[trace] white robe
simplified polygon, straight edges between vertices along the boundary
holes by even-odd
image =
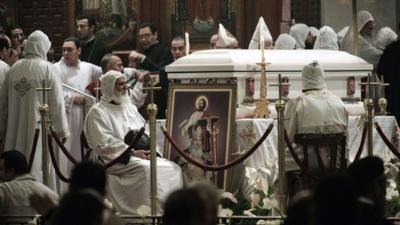
[[[66,148],[77,160],[81,161],[81,154],[80,135],[83,130],[84,118],[89,109],[95,102],[95,101],[89,98],[85,98],[85,103],[81,105],[74,104],[74,97],[77,93],[71,90],[64,88],[64,94],[65,106],[68,118],[68,124],[71,135],[64,144]],[[77,66],[67,66],[63,58],[58,62],[53,65],[60,71],[61,81],[66,84],[83,92],[87,93],[86,88],[92,81],[100,77],[102,74],[101,68],[96,65],[79,60]],[[60,169],[66,177],[70,177],[71,171],[74,165],[59,149],[58,152],[58,158]],[[68,185],[60,180],[58,192],[61,193],[68,189]],[[53,148],[56,150],[59,148]]]
[[[0,59],[0,90],[2,86],[3,85],[6,74],[8,71],[10,67],[9,66],[7,63]]]
[[[0,139],[5,138],[5,151],[14,149],[23,153],[29,161],[33,142],[34,134],[36,128],[40,128],[40,124],[38,123],[41,119],[39,107],[42,103],[42,92],[35,90],[43,86],[42,80],[46,79],[46,87],[52,88],[46,95],[46,100],[49,107],[49,116],[53,128],[60,138],[69,136],[69,132],[63,97],[61,82],[58,72],[51,63],[38,57],[30,57],[22,59],[15,63],[10,69],[6,76],[4,84],[0,92]],[[42,144],[40,136],[39,136],[34,160],[31,173],[38,181],[42,182],[43,177],[42,172]],[[49,171],[50,175],[49,186],[54,190],[56,189],[55,184],[55,176],[49,155]]]
[[[89,146],[93,149],[91,156],[92,159],[99,160],[99,156],[106,163],[119,156],[128,146],[124,142],[124,138],[127,132],[133,129],[137,130],[145,125],[145,120],[141,117],[136,108],[131,104],[117,105],[111,104],[102,100],[91,108],[86,118],[84,129]],[[136,210],[139,206],[144,205],[150,206],[150,161],[131,156],[128,164],[124,165],[118,163],[107,170],[107,177],[108,181],[107,186],[107,196],[111,201],[117,210],[122,214],[137,214]],[[172,191],[182,187],[182,174],[179,166],[165,159],[157,158],[157,177],[158,205],[160,208],[161,204]]]
[[[15,178],[12,181],[0,183],[0,215],[34,215],[39,213],[35,209],[31,207],[29,200],[30,196],[34,194],[41,196],[47,195],[54,204],[58,204],[58,195],[46,186],[41,183],[37,181],[29,174],[25,174]]]
[[[139,82],[139,80],[133,87],[129,87],[130,91],[130,97],[132,104],[139,108],[143,106],[146,99],[147,93],[143,93],[143,82]],[[138,70],[137,70],[134,68],[124,68],[123,74],[127,77],[128,81],[129,80],[133,77],[137,76]]]
[[[296,146],[293,142],[295,133],[338,133],[347,131],[348,115],[343,103],[340,98],[326,90],[317,90],[315,91],[309,91],[294,99],[290,99],[287,104],[285,111],[285,116],[289,119],[285,121],[285,125],[290,140],[301,160],[303,157],[301,146]],[[285,161],[286,171],[295,170],[299,169],[288,149],[285,149]],[[313,151],[309,151],[309,158],[310,168],[315,168],[317,165],[317,160]],[[328,155],[323,155],[321,157],[327,159]]]

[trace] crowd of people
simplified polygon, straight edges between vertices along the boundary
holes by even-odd
[[[91,15],[82,15],[76,19],[77,37],[67,37],[62,44],[62,58],[56,63],[49,62],[48,54],[51,49],[51,42],[46,34],[36,29],[27,38],[20,26],[11,30],[11,39],[4,32],[0,34],[0,150],[4,151],[0,157],[0,211],[5,214],[22,213],[39,213],[51,224],[122,224],[113,209],[122,214],[136,214],[138,206],[150,204],[150,176],[149,147],[136,148],[125,157],[120,157],[131,143],[126,140],[126,133],[146,127],[146,122],[138,109],[144,105],[147,94],[144,88],[149,80],[149,72],[158,71],[162,92],[156,96],[155,101],[159,108],[157,118],[166,118],[168,76],[164,67],[186,55],[185,39],[179,35],[173,38],[169,49],[158,41],[158,30],[152,23],[142,23],[138,29],[139,48],[129,53],[129,65],[125,68],[120,57],[111,53],[112,49],[96,37],[96,22]],[[384,201],[384,178],[382,161],[376,158],[369,158],[355,163],[349,167],[346,175],[336,175],[318,185],[314,193],[291,205],[298,210],[289,211],[285,224],[336,224],[340,223],[359,224],[384,224],[382,205]],[[313,133],[346,133],[348,115],[340,98],[330,93],[325,84],[323,67],[316,62],[304,66],[302,75],[303,95],[289,100],[285,113],[288,117],[286,128],[291,142],[296,132]],[[164,203],[164,223],[169,225],[192,224],[217,224],[217,196],[210,187],[201,186],[182,189],[183,183],[181,167],[159,156],[157,160],[159,204]],[[390,111],[400,120],[400,112],[397,74],[399,69],[396,55],[400,53],[399,42],[396,33],[386,26],[377,33],[375,41],[374,19],[368,11],[359,11],[359,56],[372,65],[379,76],[391,85],[386,90]],[[337,33],[329,25],[318,29],[299,23],[292,26],[288,34],[280,34],[275,43],[264,21],[260,19],[248,48],[259,48],[262,38],[265,42],[265,47],[271,49],[312,49],[343,50],[353,54],[353,28],[346,28]],[[60,168],[71,180],[69,185],[56,178],[53,167],[49,161],[48,171],[43,171],[42,143],[39,137],[31,169],[26,162],[35,147],[33,141],[41,116],[38,110],[42,103],[47,103],[52,127],[61,141],[75,158],[81,159],[82,136],[86,138],[87,143],[91,150],[87,155],[89,160],[75,166],[62,155],[57,155]],[[209,48],[238,48],[239,44],[233,34],[220,25],[218,33],[211,36]],[[350,211],[343,211],[343,217],[335,217],[341,221],[327,219],[340,204],[345,204]],[[293,162],[292,156],[287,152],[287,171],[300,169]],[[106,171],[103,166],[117,159],[122,159]],[[51,89],[43,100],[39,88]],[[46,185],[42,185],[44,172],[50,175]],[[323,154],[320,160],[324,163],[329,160],[329,156]],[[104,202],[106,198],[112,202],[112,209]],[[294,148],[302,158],[298,145]],[[313,162],[317,161],[316,156],[311,156]],[[59,201],[58,194],[64,194]]]

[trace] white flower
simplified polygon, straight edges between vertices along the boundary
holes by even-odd
[[[227,208],[222,208],[222,207],[220,204],[218,207],[218,216],[221,217],[231,217],[233,215],[233,211],[231,209]]]
[[[251,212],[254,211],[253,207],[252,209],[246,210],[243,211],[243,214],[247,216],[254,217],[256,217],[256,215]]]
[[[250,195],[251,202],[249,203],[251,203],[251,207],[254,208],[257,206],[259,206],[260,198],[260,194],[256,192],[252,192]]]
[[[256,223],[256,225],[265,225],[267,221],[263,220],[258,220]]]
[[[281,223],[281,221],[279,220],[258,220],[256,224],[257,225],[280,225]]]
[[[140,205],[142,206],[138,207],[136,211],[137,211],[138,215],[142,217],[143,218],[149,216],[151,212],[151,208],[145,205]]]
[[[266,197],[266,198],[263,199],[263,208],[270,210],[273,209],[279,211],[279,205],[276,199],[270,199]]]
[[[268,179],[270,176],[270,170],[266,168],[257,169],[249,167],[246,167],[245,170],[245,175],[248,179],[248,181],[249,185],[253,186],[256,190],[260,190],[264,192],[266,195],[268,192],[268,187],[269,187],[268,183]]]
[[[234,196],[232,193],[228,192],[223,192],[220,197],[222,199],[228,199],[235,203],[238,203],[238,201]]]

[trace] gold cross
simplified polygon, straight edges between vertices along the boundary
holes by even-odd
[[[371,85],[387,86],[389,85],[388,83],[376,82],[371,82],[371,75],[369,72],[368,75],[367,82],[362,82],[358,84],[361,85],[366,85],[368,89],[366,98],[369,99],[370,97],[370,89]]]
[[[154,101],[154,90],[161,90],[161,87],[154,87],[154,79],[156,78],[152,77],[151,76],[150,82],[149,80],[150,86],[142,89],[145,90],[149,90],[150,92],[150,101],[153,105]]]
[[[51,91],[51,88],[46,88],[46,81],[44,78],[42,81],[42,86],[43,87],[34,89],[37,91],[41,91],[42,93],[42,104],[46,104],[46,98],[45,100],[46,94],[46,92]]]

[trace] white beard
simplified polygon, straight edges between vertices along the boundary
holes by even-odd
[[[117,104],[120,105],[129,103],[130,101],[128,93],[128,92],[127,90],[125,94],[119,93],[121,92],[114,91],[113,101]]]

